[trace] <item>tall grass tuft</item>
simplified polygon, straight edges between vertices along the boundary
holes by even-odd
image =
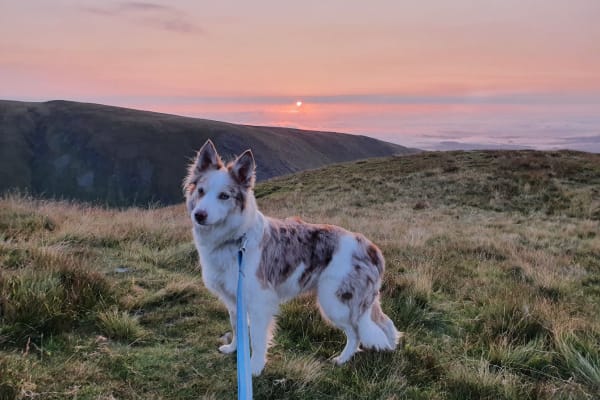
[[[505,340],[500,340],[500,343],[491,343],[488,351],[490,365],[499,369],[510,369],[528,375],[538,377],[545,377],[556,373],[555,368],[553,365],[553,352],[545,350],[545,343],[539,339],[535,339],[523,345],[517,345],[510,343]]]
[[[600,396],[600,350],[598,346],[599,343],[597,338],[595,339],[589,336],[579,337],[573,334],[562,334],[555,337],[555,345],[560,361],[560,365],[564,373],[580,382],[588,385],[594,388]]]
[[[504,299],[504,301],[495,299],[495,301],[482,307],[479,318],[473,324],[474,331],[478,336],[480,342],[488,344],[495,343],[501,340],[511,344],[526,345],[529,341],[544,340],[550,335],[548,324],[537,310],[525,303],[521,304],[517,301],[512,299]]]
[[[528,388],[519,384],[518,377],[503,369],[496,370],[490,367],[490,364],[485,360],[466,360],[462,363],[455,363],[449,370],[449,375],[446,383],[447,399],[461,400],[468,399],[508,399],[519,400],[530,397]]]
[[[112,301],[113,295],[112,287],[102,275],[84,268],[75,259],[54,254],[50,252],[34,251],[32,258],[32,267],[13,272],[0,272],[0,342],[22,342],[26,337],[35,338],[66,331],[77,325],[84,323],[91,311],[103,308]]]
[[[0,239],[7,240],[22,240],[30,237],[35,233],[41,231],[53,231],[56,226],[55,222],[47,216],[32,212],[13,210],[6,208],[0,209]]]
[[[113,307],[113,309],[98,313],[98,318],[97,325],[101,332],[110,338],[131,343],[137,342],[146,337],[147,333],[139,323],[139,320],[125,311],[121,311]]]

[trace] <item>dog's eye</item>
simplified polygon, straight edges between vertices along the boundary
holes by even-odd
[[[201,196],[203,196],[205,193],[203,188],[199,188],[198,190],[198,194]]]
[[[226,200],[230,198],[230,195],[226,193],[222,192],[223,193],[220,193],[218,198],[221,200]]]

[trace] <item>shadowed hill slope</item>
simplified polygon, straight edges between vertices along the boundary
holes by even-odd
[[[414,152],[401,146],[362,136],[281,128],[248,126],[93,104],[62,101],[39,103],[0,101],[0,192],[15,188],[28,191],[36,195],[70,198],[116,205],[146,204],[152,201],[170,204],[181,200],[180,184],[185,173],[188,161],[209,137],[213,140],[224,157],[231,157],[248,148],[253,149],[259,167],[258,180],[334,163],[372,157]]]

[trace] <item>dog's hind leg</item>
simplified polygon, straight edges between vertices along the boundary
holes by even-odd
[[[341,354],[333,359],[333,362],[338,365],[341,365],[348,361],[357,352],[359,343],[359,338],[355,328],[350,325],[346,325],[342,326],[339,326],[344,332],[347,338],[346,344]]]
[[[392,333],[385,321],[383,320],[380,322],[373,319],[373,312],[371,307],[361,315],[358,322],[358,331],[361,344],[366,348],[371,348],[377,350],[393,350],[396,348],[398,335],[395,331],[392,338]],[[381,312],[379,308],[381,318],[385,317],[388,320],[387,316]]]
[[[347,338],[347,342],[341,354],[333,359],[333,362],[340,365],[346,362],[357,352],[359,344],[359,337],[357,327],[351,320],[351,311],[349,307],[338,299],[335,293],[335,281],[330,283],[326,281],[320,283],[318,290],[318,301],[323,316],[335,326],[343,330]]]
[[[384,332],[388,339],[389,346],[388,350],[395,350],[403,334],[397,330],[392,320],[382,311],[379,299],[376,299],[371,308],[371,318],[379,327]]]

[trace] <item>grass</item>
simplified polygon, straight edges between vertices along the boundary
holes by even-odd
[[[126,311],[120,311],[116,309],[100,312],[98,315],[98,329],[109,338],[116,340],[124,341],[127,343],[132,344],[141,340],[147,335],[144,329],[140,326],[138,318],[132,316]]]
[[[404,349],[391,353],[362,352],[341,368],[329,362],[344,347],[344,335],[324,322],[310,296],[294,300],[283,307],[264,375],[254,380],[255,399],[592,399],[600,396],[600,198],[600,156],[570,152],[520,152],[423,153],[415,156],[367,160],[289,176],[260,184],[256,191],[262,211],[277,216],[301,215],[306,220],[333,223],[367,234],[384,250],[387,270],[382,290],[383,308],[404,333]],[[236,398],[235,357],[218,354],[219,338],[230,329],[226,309],[203,287],[184,207],[114,210],[73,203],[44,201],[18,196],[6,196],[0,200],[0,399],[142,399]]]

